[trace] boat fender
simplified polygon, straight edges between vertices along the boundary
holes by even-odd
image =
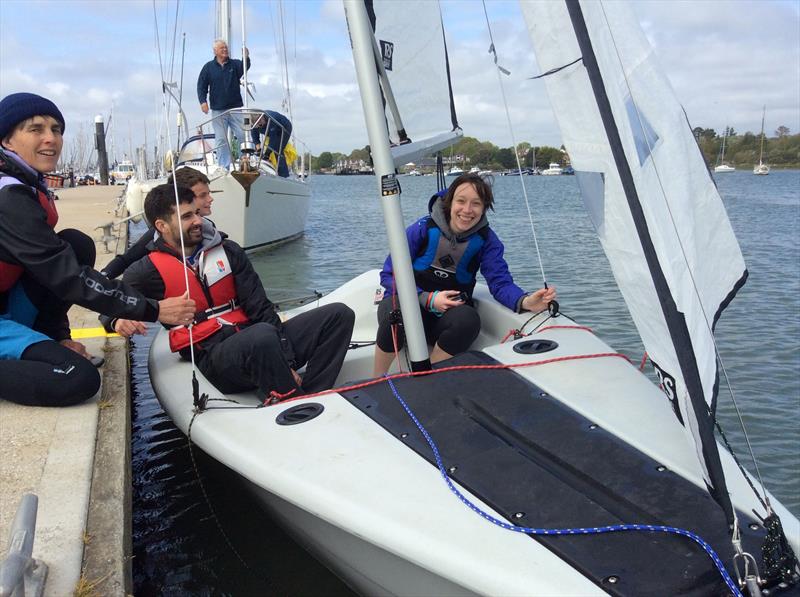
[[[165,154],[163,159],[163,163],[165,171],[169,172],[173,170],[173,163],[175,162],[174,157],[174,153],[172,150],[168,150]]]

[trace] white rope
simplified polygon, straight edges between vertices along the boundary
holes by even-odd
[[[540,252],[538,240],[535,228],[533,215],[522,173],[522,169],[519,157],[518,147],[515,140],[514,129],[511,119],[501,74],[510,75],[509,71],[498,64],[498,58],[493,38],[485,0],[482,1],[488,33],[490,38],[490,46],[489,51],[493,56],[506,117],[508,127],[514,149],[514,153],[517,166],[520,183],[527,211],[536,253],[544,286],[547,287],[547,281]]]
[[[613,32],[608,21],[603,0],[600,0],[600,5],[606,24],[625,82],[629,94],[634,107],[639,125],[645,139],[662,196],[679,245],[684,262],[703,317],[711,338],[717,358],[728,388],[736,414],[746,441],[747,447],[754,465],[759,482],[764,490],[768,505],[769,504],[764,484],[749,437],[747,433],[741,412],[736,401],[735,394],[728,375],[711,325],[703,304],[698,287],[685,250],[662,180],[652,149],[651,141],[648,137],[647,130],[643,122],[621,58]],[[736,513],[734,508],[734,517],[736,520]]]
[[[182,262],[184,266],[184,278],[186,293],[189,294],[188,268],[185,262],[185,247],[181,225],[180,212],[180,205],[177,182],[175,175],[176,169],[177,155],[171,162],[170,166],[173,180],[173,190],[175,199],[176,215],[178,220],[178,224]],[[194,351],[192,326],[191,322],[187,327],[189,334],[189,342],[192,371],[193,375],[196,370],[195,356]],[[169,112],[167,106],[167,93],[162,89],[162,105],[166,122],[168,123],[169,119]],[[172,147],[170,128],[167,124],[166,129],[168,147]],[[161,67],[162,79],[163,82],[163,67],[160,52],[160,44],[158,44],[159,50],[159,63]],[[156,37],[158,40],[158,35],[157,18],[156,21]],[[155,0],[154,1],[154,18],[155,16]],[[156,224],[152,221],[151,225]]]

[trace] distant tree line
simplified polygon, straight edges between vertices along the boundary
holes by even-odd
[[[725,162],[734,166],[747,167],[758,163],[760,150],[761,138],[760,133],[753,133],[749,131],[742,134],[737,133],[732,127],[726,127],[720,135],[713,129],[708,128],[696,127],[693,132],[707,164],[712,167],[718,164],[721,154],[723,137],[725,141]],[[791,135],[788,127],[782,125],[775,130],[774,137],[765,137],[763,163],[781,168],[795,168],[800,167],[800,134]]]
[[[450,154],[463,156],[463,163],[459,162],[458,166],[470,168],[476,166],[481,169],[497,171],[515,169],[517,165],[513,147],[501,148],[489,142],[483,142],[471,137],[464,137],[445,153],[448,157]],[[523,168],[538,167],[547,168],[550,163],[566,164],[568,158],[563,148],[558,148],[545,146],[535,147],[525,141],[517,146],[520,163]],[[311,171],[329,170],[334,168],[341,161],[354,161],[363,160],[369,163],[370,157],[369,146],[360,149],[356,149],[348,154],[337,152],[331,152],[325,151],[317,156],[311,156]]]
[[[746,167],[758,163],[761,135],[750,132],[739,134],[729,127],[719,135],[714,129],[697,127],[692,130],[707,164],[712,168],[719,159],[723,137],[727,133],[725,140],[725,162],[737,166]],[[481,169],[497,171],[516,169],[517,163],[513,147],[499,147],[488,141],[481,141],[472,137],[465,137],[452,147],[452,154],[464,156],[464,163],[457,164],[468,169],[475,166]],[[800,134],[791,135],[787,126],[779,126],[775,132],[775,136],[765,139],[764,163],[781,168],[800,168]],[[569,164],[569,157],[563,147],[535,146],[528,142],[518,143],[517,152],[521,166],[525,168],[537,167],[544,169],[552,162],[563,166]],[[324,151],[318,156],[311,156],[311,171],[331,170],[342,160],[363,160],[369,164],[370,158],[369,146],[346,153]]]

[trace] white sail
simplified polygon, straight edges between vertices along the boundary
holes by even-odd
[[[585,201],[628,308],[675,411],[694,442],[710,489],[730,516],[730,509],[712,429],[718,382],[717,360],[712,330],[717,318],[747,277],[745,264],[719,195],[693,137],[684,112],[660,68],[631,8],[623,2],[537,2],[521,4],[542,73],[584,57],[582,61],[543,78]]]
[[[386,100],[386,113],[390,136],[395,146],[392,150],[395,165],[400,166],[450,146],[461,137],[452,97],[445,39],[438,2],[419,0],[399,2],[395,0],[380,0],[366,3],[374,26],[376,45],[391,90],[383,89]],[[412,143],[403,144],[403,134],[402,130]],[[392,111],[392,99],[396,102],[397,112]]]

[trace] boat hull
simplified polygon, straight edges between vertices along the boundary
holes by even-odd
[[[464,587],[437,575],[330,523],[275,495],[256,484],[248,482],[249,488],[275,520],[315,557],[359,594],[377,597],[395,595],[477,595]]]
[[[529,536],[495,527],[466,507],[449,491],[438,470],[412,449],[399,433],[375,422],[368,405],[356,408],[352,392],[334,393],[265,408],[210,410],[194,417],[190,394],[191,366],[170,353],[163,332],[155,339],[150,357],[150,374],[157,397],[176,425],[186,433],[191,423],[191,441],[250,482],[265,505],[304,545],[360,593],[372,595],[449,594],[529,595],[534,594],[590,595],[607,593],[602,578]],[[590,332],[564,317],[546,325],[546,312],[527,324],[526,331],[539,330],[528,338],[497,344],[510,329],[522,329],[529,316],[514,314],[492,300],[486,288],[479,285],[475,294],[483,325],[476,346],[486,358],[502,363],[549,361],[541,365],[521,367],[508,374],[525,387],[535,387],[572,414],[596,425],[611,439],[628,445],[705,494],[697,459],[663,394],[628,362]],[[357,314],[353,341],[371,340],[375,335],[377,270],[354,279],[319,302],[345,301]],[[739,513],[760,507],[729,455],[722,454],[733,502]],[[368,378],[372,363],[372,346],[351,349],[337,384]],[[509,511],[456,473],[456,486],[483,510],[500,520],[509,520]],[[320,415],[295,425],[278,425],[280,414],[292,407],[313,402],[325,407]],[[559,526],[544,513],[560,503],[559,498],[525,507],[528,515],[524,522],[533,526]],[[528,339],[549,340],[559,345],[545,355],[525,355],[514,348]],[[773,501],[792,542],[800,532],[798,520]],[[223,397],[245,406],[257,406],[260,398],[251,393]],[[537,487],[537,480],[526,473],[500,485],[513,488],[516,483]],[[543,478],[564,477],[563,470],[553,469],[545,457]],[[199,372],[200,392],[222,398]],[[470,432],[468,442],[484,442],[504,435],[496,430],[481,439]],[[614,589],[623,594],[647,594],[621,584]],[[500,461],[493,465],[490,450],[488,463],[479,469],[504,469]],[[588,489],[575,490],[570,480],[571,496],[592,495]],[[401,394],[409,395],[412,380],[402,380]],[[631,514],[625,522],[647,522],[646,517]],[[467,391],[473,383],[457,383],[452,388]],[[709,567],[704,554],[693,559]],[[569,446],[590,440],[567,439]],[[692,547],[677,540],[680,549]],[[607,551],[601,540],[598,553]],[[442,400],[453,393],[444,389]],[[376,402],[375,412],[385,408]],[[629,474],[635,484],[638,473]]]
[[[295,178],[284,178],[262,172],[247,189],[236,178],[235,174],[214,166],[207,170],[204,166],[189,165],[207,175],[211,182],[209,186],[214,198],[211,217],[218,229],[225,231],[229,238],[248,251],[254,251],[274,246],[300,237],[304,233],[310,202],[310,185],[303,180]],[[166,178],[139,181],[134,178],[127,185],[125,196],[126,207],[133,220],[138,221],[143,211],[144,199],[151,188],[166,182]]]
[[[260,174],[247,190],[234,174],[219,169],[209,177],[211,181],[210,188],[214,196],[213,213],[212,218],[219,229],[224,231],[246,250],[251,251],[269,247],[299,237],[304,231],[310,203],[310,185],[303,180]]]

